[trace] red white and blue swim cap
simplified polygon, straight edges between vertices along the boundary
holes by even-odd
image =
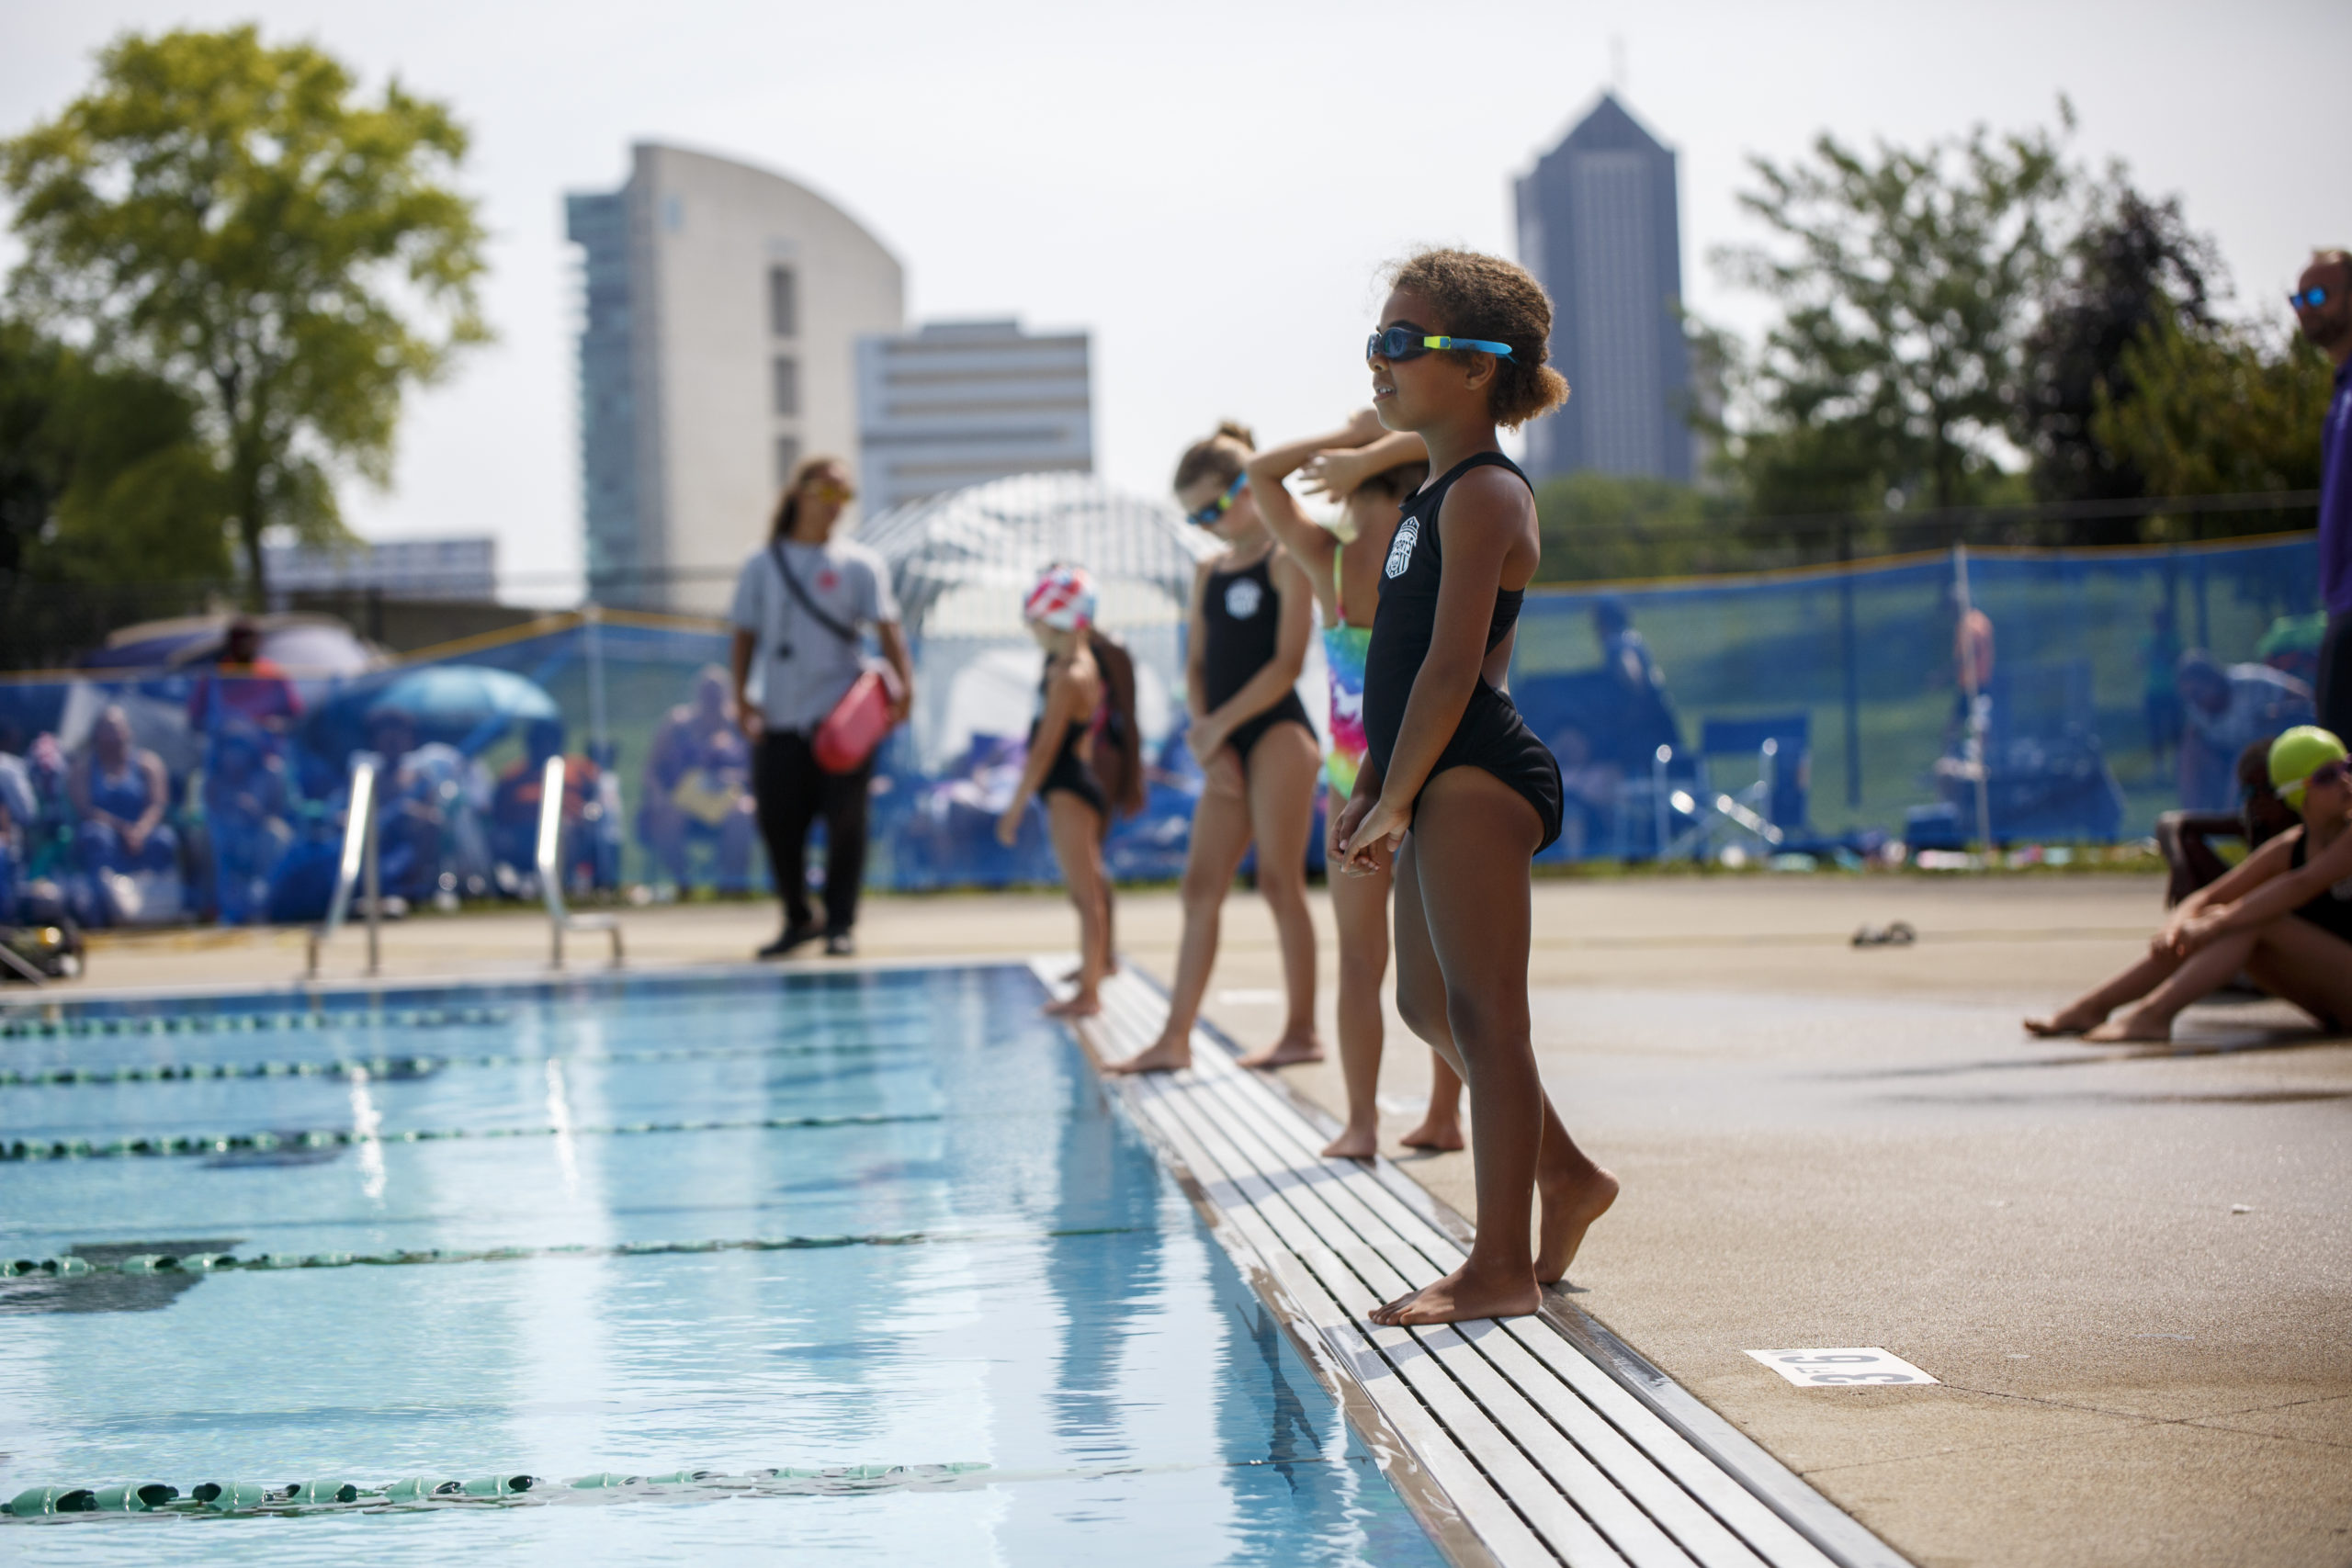
[[[1080,566],[1058,563],[1046,568],[1023,601],[1023,618],[1060,631],[1078,631],[1091,626],[1094,621],[1096,600],[1091,576]]]

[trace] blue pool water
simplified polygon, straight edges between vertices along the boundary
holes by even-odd
[[[0,1162],[0,1256],[90,1259],[87,1276],[0,1278],[0,1499],[44,1484],[352,1482],[531,1474],[546,1483],[514,1503],[230,1517],[131,1516],[0,1523],[10,1557],[143,1563],[234,1553],[240,1562],[816,1559],[848,1562],[1435,1563],[1441,1561],[1369,1456],[1142,1141],[1108,1106],[1072,1041],[1035,1015],[1042,992],[1025,970],[987,969],[669,980],[330,998],[304,1018],[282,997],[67,1008],[53,1023],[0,1020],[0,1143],[40,1156]],[[650,1478],[699,1470],[736,1479],[592,1494],[559,1485],[594,1472]],[[124,1258],[211,1254],[236,1260],[213,1271],[123,1272]]]

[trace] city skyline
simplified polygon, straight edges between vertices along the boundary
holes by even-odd
[[[1818,132],[1912,144],[1969,130],[2055,124],[2062,92],[2078,112],[2075,153],[2094,165],[2120,155],[2151,194],[2180,194],[2188,220],[2215,236],[2238,285],[2232,312],[2271,319],[2312,244],[2352,240],[2352,188],[2300,166],[2289,149],[2320,143],[2335,85],[2324,63],[2352,47],[2352,18],[2335,6],[2278,1],[2215,17],[2191,6],[1985,6],[1960,28],[1945,15],[1822,3],[1777,8],[1490,6],[1464,32],[1543,64],[1531,82],[1394,130],[1399,89],[1367,88],[1351,61],[1410,13],[1399,6],[1263,10],[1213,3],[1176,20],[1030,3],[986,21],[949,6],[783,17],[728,5],[650,17],[624,7],[420,4],[386,16],[307,0],[114,0],[67,9],[6,0],[11,49],[0,62],[0,119],[17,129],[54,111],[88,82],[90,51],[121,29],[260,22],[268,36],[314,38],[373,85],[396,73],[408,90],[447,100],[476,138],[462,183],[483,197],[492,266],[484,304],[502,339],[410,404],[390,494],[345,483],[345,516],[372,539],[495,531],[508,580],[546,603],[576,592],[580,561],[574,250],[564,239],[560,193],[618,186],[626,145],[648,138],[782,169],[891,242],[910,268],[906,320],[1010,318],[1086,328],[1092,339],[1095,468],[1118,485],[1159,495],[1181,446],[1230,414],[1273,438],[1327,424],[1364,395],[1360,350],[1381,266],[1420,243],[1460,243],[1512,254],[1511,186],[1611,80],[1611,38],[1624,39],[1624,96],[1675,143],[1682,178],[1682,275],[1694,310],[1752,333],[1768,305],[1728,288],[1705,263],[1710,248],[1761,237],[1736,208],[1747,154],[1799,157]],[[1291,62],[1281,92],[1201,66],[1204,40],[1225,38]],[[1279,353],[1222,346],[1238,337],[1293,345]],[[2179,94],[2192,88],[2204,114],[2182,116]]]

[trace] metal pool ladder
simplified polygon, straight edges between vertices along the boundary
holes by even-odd
[[[355,759],[350,778],[349,805],[337,876],[324,921],[308,932],[306,978],[317,978],[322,951],[345,921],[356,881],[364,877],[368,944],[368,976],[379,973],[380,885],[375,794],[379,760],[365,752]]]
[[[542,771],[542,796],[537,840],[536,866],[550,922],[551,963],[556,969],[563,967],[565,933],[603,931],[610,936],[612,967],[620,967],[623,962],[623,938],[616,917],[610,914],[572,914],[567,910],[563,895],[560,852],[566,778],[566,760],[560,754],[548,758]]]

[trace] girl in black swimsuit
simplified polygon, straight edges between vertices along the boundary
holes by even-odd
[[[2339,738],[2315,727],[2299,725],[2271,742],[2267,772],[2280,799],[2301,814],[2301,823],[2267,841],[2218,880],[2190,893],[2171,912],[2143,959],[2050,1018],[2026,1020],[2028,1032],[2041,1036],[2079,1034],[2094,1042],[2167,1041],[2177,1014],[2244,972],[2264,989],[2304,1010],[2332,1032],[2352,1031],[2352,768]]]
[[[1102,853],[1111,807],[1095,770],[1096,717],[1104,708],[1107,692],[1091,630],[1095,601],[1090,578],[1080,568],[1057,564],[1046,570],[1024,601],[1024,621],[1048,657],[1040,687],[1041,712],[1030,734],[1027,765],[997,826],[997,839],[1009,847],[1016,841],[1032,797],[1042,800],[1055,852],[1080,919],[1081,956],[1073,993],[1046,1006],[1048,1016],[1084,1017],[1100,1013],[1099,986],[1113,965],[1110,884]]]
[[[1190,1066],[1190,1034],[1216,958],[1221,905],[1245,854],[1256,844],[1256,880],[1276,922],[1288,1006],[1283,1032],[1273,1043],[1242,1059],[1250,1067],[1320,1059],[1323,1052],[1315,1026],[1316,944],[1304,884],[1321,749],[1295,687],[1313,633],[1313,592],[1301,569],[1267,534],[1249,491],[1245,469],[1253,444],[1247,430],[1229,423],[1185,453],[1173,485],[1192,521],[1213,530],[1228,547],[1196,572],[1188,619],[1188,742],[1207,776],[1192,826],[1182,887],[1183,930],[1166,1022],[1159,1041],[1115,1069],[1132,1072],[1178,1069]]]
[[[1470,1090],[1478,1220],[1475,1242],[1464,1267],[1374,1312],[1382,1325],[1437,1323],[1535,1312],[1544,1285],[1562,1279],[1588,1226],[1614,1201],[1619,1183],[1577,1149],[1544,1095],[1532,1048],[1527,987],[1532,857],[1560,833],[1561,781],[1554,759],[1527,728],[1504,689],[1520,602],[1540,558],[1535,511],[1524,476],[1497,448],[1497,425],[1516,425],[1557,405],[1567,389],[1544,364],[1552,312],[1539,285],[1511,263],[1464,251],[1420,254],[1398,268],[1368,352],[1375,408],[1386,427],[1421,434],[1438,477],[1407,502],[1385,560],[1365,667],[1365,759],[1351,798],[1331,826],[1334,853],[1345,871],[1365,875],[1394,860],[1397,1004],[1405,1022],[1452,1061]],[[1541,1245],[1530,1250],[1531,1210],[1541,1189]]]

